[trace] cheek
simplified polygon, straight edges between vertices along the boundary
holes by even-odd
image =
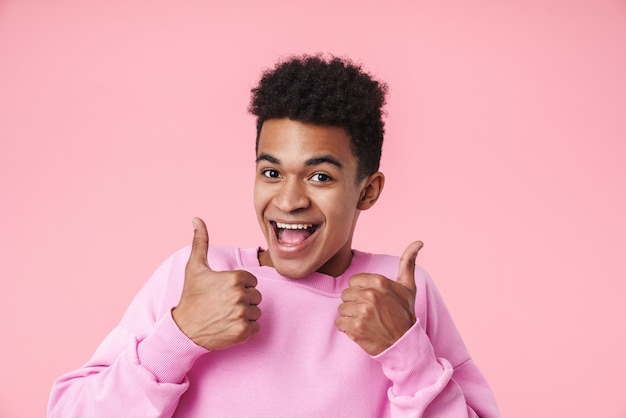
[[[256,190],[255,191],[253,197],[253,201],[255,212],[260,223],[262,220],[264,211],[266,206],[262,197],[262,195],[258,194]]]
[[[266,200],[267,192],[264,188],[259,185],[255,184],[253,191],[253,200],[254,206],[257,211],[261,210],[265,205],[266,207]]]
[[[325,202],[325,216],[328,222],[332,222],[334,225],[334,229],[351,229],[353,220],[356,215],[356,204],[350,195],[347,200],[345,195],[333,198]],[[341,201],[341,205],[336,204]]]

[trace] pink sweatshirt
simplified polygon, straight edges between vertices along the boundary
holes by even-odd
[[[246,269],[258,278],[258,290],[262,293],[260,332],[245,343],[220,351],[209,351],[195,344],[180,331],[172,319],[171,310],[178,302],[183,285],[185,265],[189,257],[190,247],[180,250],[164,262],[136,296],[119,324],[104,340],[88,363],[81,368],[60,377],[53,386],[48,409],[48,417],[110,418],[115,417],[312,417],[474,417],[491,418],[499,415],[491,390],[468,353],[437,290],[428,275],[419,266],[416,270],[417,297],[416,304],[417,323],[395,344],[374,358],[334,327],[341,294],[351,275],[361,272],[378,273],[390,278],[396,278],[399,261],[397,257],[354,252],[352,264],[342,276],[334,278],[317,272],[298,280],[281,276],[272,268],[259,265],[256,248],[244,249],[212,246],[209,251],[209,264],[216,270]]]

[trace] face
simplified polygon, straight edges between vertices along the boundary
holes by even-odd
[[[360,181],[356,177],[358,161],[352,152],[349,137],[343,128],[307,124],[287,119],[271,119],[264,122],[259,138],[254,193],[254,204],[260,226],[266,239],[268,248],[259,255],[261,265],[272,266],[282,275],[294,278],[301,278],[316,271],[337,277],[348,268],[352,258],[351,245],[353,233],[360,211],[371,207],[377,199],[384,183],[384,176],[378,172]]]

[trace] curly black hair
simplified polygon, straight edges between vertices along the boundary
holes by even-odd
[[[269,119],[287,118],[300,122],[344,128],[351,139],[352,150],[358,161],[357,181],[379,170],[384,132],[383,109],[388,86],[362,70],[360,66],[347,59],[333,57],[326,59],[320,55],[304,55],[291,57],[278,62],[274,68],[264,72],[257,87],[253,88],[249,111],[257,117],[257,132],[256,143],[257,151],[262,124]]]

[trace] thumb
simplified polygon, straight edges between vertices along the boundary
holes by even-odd
[[[208,252],[208,240],[209,242],[208,232],[204,222],[201,218],[195,217],[192,220],[192,224],[194,228],[194,234],[192,242],[191,252],[188,264],[199,264],[203,266],[209,267],[207,258]]]
[[[415,241],[406,248],[400,259],[397,282],[414,293],[416,292],[415,277],[414,278],[415,272],[416,258],[420,250],[424,245],[422,241]]]

